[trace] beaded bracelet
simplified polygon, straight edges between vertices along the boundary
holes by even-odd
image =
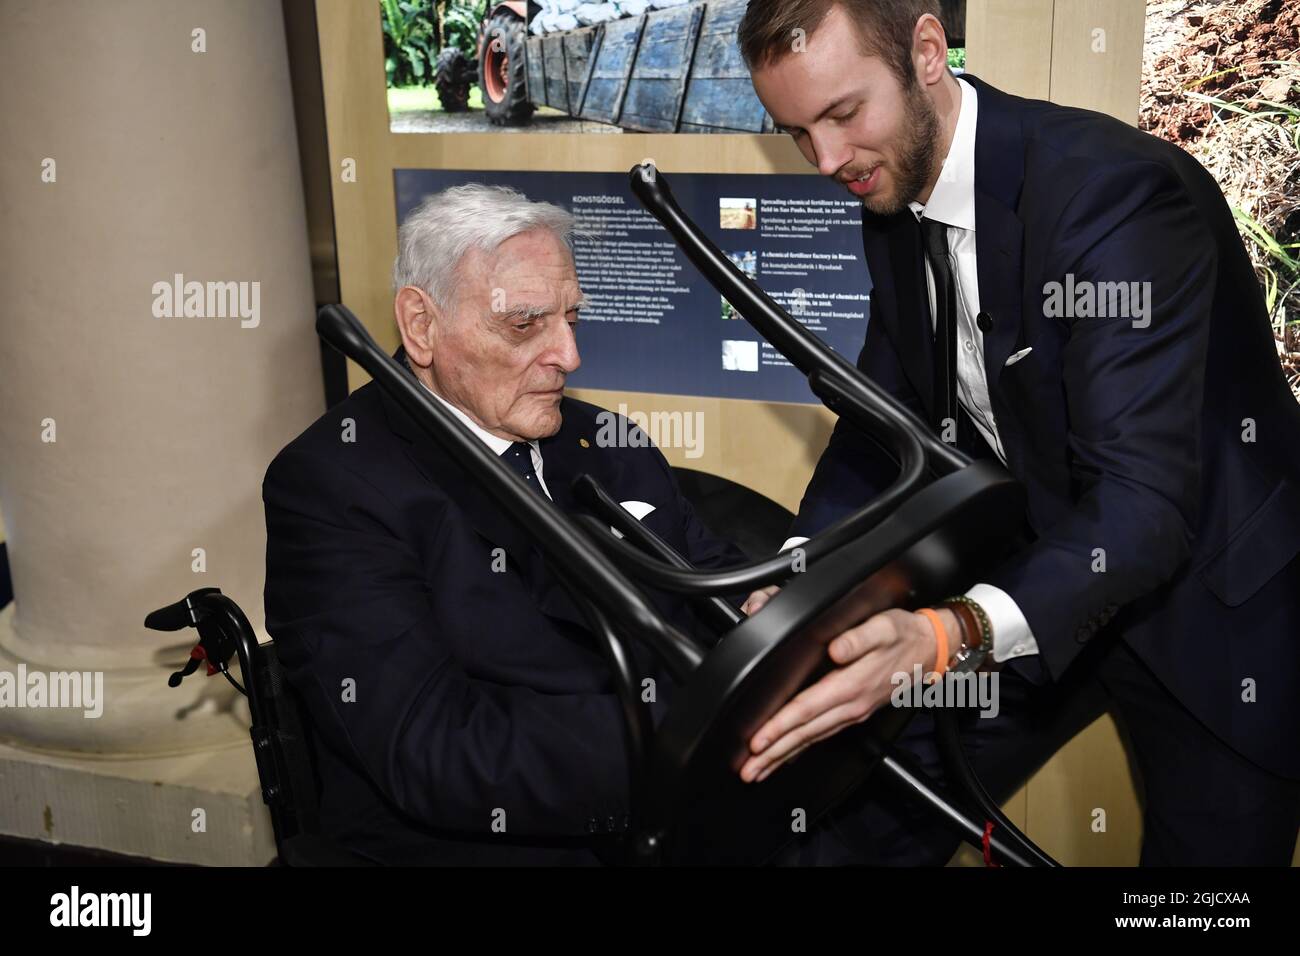
[[[970,657],[972,652],[978,653],[984,659],[991,657],[993,650],[993,632],[991,623],[985,611],[979,603],[964,595],[949,597],[940,606],[949,607],[958,619],[963,633],[962,646],[954,657],[960,661]],[[978,633],[974,642],[968,640],[968,621],[977,626]]]

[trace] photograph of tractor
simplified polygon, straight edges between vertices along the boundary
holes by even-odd
[[[749,0],[545,0],[508,0],[492,3],[434,3],[428,8],[430,20],[441,14],[449,30],[454,21],[463,42],[446,45],[430,58],[429,83],[436,90],[440,108],[410,114],[400,131],[477,131],[512,128],[554,131],[737,132],[772,132],[772,122],[753,90],[736,41],[736,29]],[[965,0],[942,0],[950,47],[964,45]],[[478,16],[472,55],[465,50],[465,21]],[[421,4],[389,0],[384,4],[411,13]],[[438,114],[468,113],[464,120]],[[389,101],[397,126],[392,88]]]

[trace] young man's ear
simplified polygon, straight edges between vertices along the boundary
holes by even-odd
[[[434,332],[434,323],[437,319],[437,307],[423,290],[413,286],[404,286],[398,291],[394,301],[394,314],[405,351],[414,364],[426,367],[432,362],[432,339]]]
[[[927,14],[919,19],[914,30],[913,41],[913,58],[918,70],[918,77],[922,85],[929,85],[940,81],[948,71],[947,52],[947,39],[941,23],[934,16]]]

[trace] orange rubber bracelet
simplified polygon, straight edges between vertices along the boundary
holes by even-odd
[[[935,610],[928,608],[923,608],[915,612],[928,618],[934,630],[936,639],[936,664],[934,672],[936,680],[944,674],[947,668],[948,660],[948,636],[942,620]]]

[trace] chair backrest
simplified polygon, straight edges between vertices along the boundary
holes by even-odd
[[[672,471],[682,493],[690,502],[703,524],[716,536],[735,543],[748,556],[753,559],[777,553],[786,539],[795,516],[783,506],[749,487],[721,476],[673,465]]]

